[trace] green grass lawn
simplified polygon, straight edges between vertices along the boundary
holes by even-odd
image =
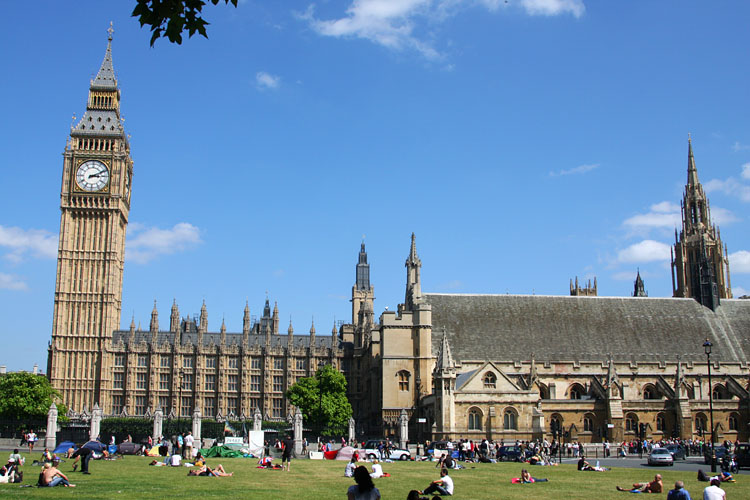
[[[59,468],[76,484],[77,488],[21,488],[17,485],[0,485],[0,496],[10,498],[119,498],[160,499],[169,498],[193,499],[225,498],[249,500],[304,499],[328,500],[346,498],[346,490],[354,481],[343,476],[345,461],[293,460],[291,472],[257,469],[255,459],[209,459],[209,465],[223,464],[227,471],[234,472],[234,477],[187,477],[188,468],[157,467],[147,466],[151,458],[130,456],[117,461],[91,461],[89,477],[71,470],[70,462],[62,463]],[[614,498],[630,499],[629,493],[616,492],[615,486],[650,480],[656,472],[663,474],[665,486],[671,488],[677,479],[683,480],[693,499],[700,500],[706,483],[698,483],[695,473],[674,471],[667,468],[645,470],[620,468],[605,472],[578,472],[572,464],[553,467],[527,466],[533,476],[550,478],[550,482],[526,485],[510,484],[510,478],[520,476],[520,465],[511,463],[496,464],[474,464],[463,470],[452,471],[457,499],[482,499],[599,500]],[[410,489],[423,489],[439,474],[433,462],[398,462],[383,464],[383,469],[393,476],[374,480],[384,499],[405,499]],[[745,475],[738,475],[738,483],[723,485],[729,499],[750,499],[750,482]],[[27,464],[32,461],[27,459],[24,484],[36,484],[39,468]],[[666,498],[666,494],[648,496],[654,498]]]

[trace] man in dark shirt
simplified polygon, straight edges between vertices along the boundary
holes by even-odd
[[[81,461],[81,472],[84,474],[90,474],[88,468],[89,462],[92,457],[93,451],[87,447],[81,446],[69,457],[74,459],[73,466],[73,471],[75,471],[79,460]]]
[[[282,456],[282,469],[290,472],[291,459],[294,447],[294,442],[288,434],[284,439],[282,445],[283,449]]]

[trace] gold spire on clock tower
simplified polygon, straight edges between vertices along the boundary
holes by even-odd
[[[110,25],[105,56],[96,77],[91,81],[85,113],[78,123],[71,127],[70,138],[63,154],[63,170],[61,192],[61,214],[52,335],[48,357],[48,374],[53,387],[62,393],[63,402],[74,411],[91,410],[96,403],[106,412],[110,410],[111,364],[108,354],[109,342],[120,321],[125,239],[130,205],[130,191],[133,170],[128,139],[124,131],[120,114],[120,92],[113,68],[111,48],[113,31]]]

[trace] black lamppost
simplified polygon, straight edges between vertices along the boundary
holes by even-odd
[[[710,436],[711,441],[710,445],[711,457],[711,472],[716,472],[716,461],[714,445],[714,434],[713,405],[713,393],[711,377],[711,372],[710,357],[712,345],[708,338],[707,338],[703,345],[705,353],[707,357],[708,381],[709,385],[709,407],[711,431]]]

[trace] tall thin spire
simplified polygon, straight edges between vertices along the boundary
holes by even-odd
[[[421,281],[420,277],[421,267],[421,261],[418,256],[416,248],[415,235],[416,234],[412,233],[411,240],[410,252],[405,264],[407,271],[407,277],[405,301],[405,306],[407,310],[411,310],[415,304],[421,300]]]
[[[111,47],[114,29],[113,28],[113,23],[111,22],[108,30],[108,43],[104,58],[96,77],[92,82],[91,86],[92,90],[96,89],[101,90],[112,90],[117,88],[117,80],[114,72],[112,58]]]
[[[158,313],[157,306],[157,302],[158,301],[154,300],[154,306],[151,314],[150,327],[150,331],[153,332],[158,332],[159,328]]]
[[[357,290],[370,290],[370,270],[367,257],[364,240],[361,244],[361,248],[359,253],[358,262],[356,268],[356,283],[355,285]]]
[[[691,138],[689,133],[688,142],[688,169],[687,186],[697,186],[699,183],[696,165],[692,149]]]

